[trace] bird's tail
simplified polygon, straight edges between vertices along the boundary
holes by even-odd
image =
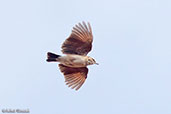
[[[56,59],[60,57],[61,56],[56,54],[49,52],[47,54],[47,60],[45,61],[50,62],[54,62],[59,60]]]

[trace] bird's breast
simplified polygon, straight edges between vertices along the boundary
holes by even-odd
[[[85,56],[75,55],[70,55],[72,54],[64,56],[61,57],[59,62],[64,65],[70,67],[76,67],[74,68],[79,67],[86,67],[86,63]]]

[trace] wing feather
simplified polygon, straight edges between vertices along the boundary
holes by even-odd
[[[71,80],[67,80],[67,81],[66,85],[71,84],[76,81],[80,79],[80,77],[78,76],[76,77],[75,77]]]
[[[83,79],[80,79],[76,84],[72,86],[72,88],[76,88],[79,84],[80,86],[80,81],[81,83]]]
[[[79,23],[73,27],[71,35],[66,39],[62,46],[62,52],[65,54],[71,54],[86,55],[89,53],[90,50],[91,52],[93,39],[92,30],[89,22],[86,26],[86,23],[84,22],[81,23],[83,24]]]
[[[68,67],[64,65],[60,64],[59,63],[59,67],[61,71],[64,75],[65,80],[66,84],[67,85],[73,89],[74,89],[78,90],[83,84],[85,81],[87,77],[88,72],[88,68],[87,67],[75,68]]]
[[[73,89],[73,86],[79,83],[79,82],[82,79],[79,77],[78,79],[70,83],[69,85],[69,87],[71,87]],[[72,86],[72,87],[71,86]]]
[[[85,81],[86,80],[82,80],[79,84],[76,89],[77,90],[82,86]]]

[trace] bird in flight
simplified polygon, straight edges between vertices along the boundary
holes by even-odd
[[[92,57],[87,56],[87,55],[91,50],[92,48],[93,36],[91,27],[89,23],[81,22],[83,23],[79,23],[73,27],[72,32],[68,38],[66,39],[62,45],[62,50],[63,54],[66,54],[63,56],[59,55],[49,52],[47,54],[47,62],[59,62],[59,68],[60,70],[64,75],[65,80],[66,84],[67,85],[73,89],[77,90],[82,86],[86,79],[87,78],[88,70],[87,66],[89,65],[98,64]]]

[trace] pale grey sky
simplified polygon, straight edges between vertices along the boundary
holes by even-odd
[[[6,0],[0,0],[0,51],[1,55],[0,64],[0,114],[2,109],[29,109],[31,114],[118,114],[171,114],[171,37],[171,1],[169,0],[87,0],[85,1],[77,0]],[[50,51],[61,54],[61,45],[66,38],[70,35],[72,27],[80,21],[89,21],[92,26],[94,38],[93,49],[89,54],[101,65],[97,66],[89,66],[89,73],[86,81],[82,88],[78,91],[73,90],[67,87],[64,82],[64,78],[62,74],[59,70],[56,63],[46,63],[46,53]]]

